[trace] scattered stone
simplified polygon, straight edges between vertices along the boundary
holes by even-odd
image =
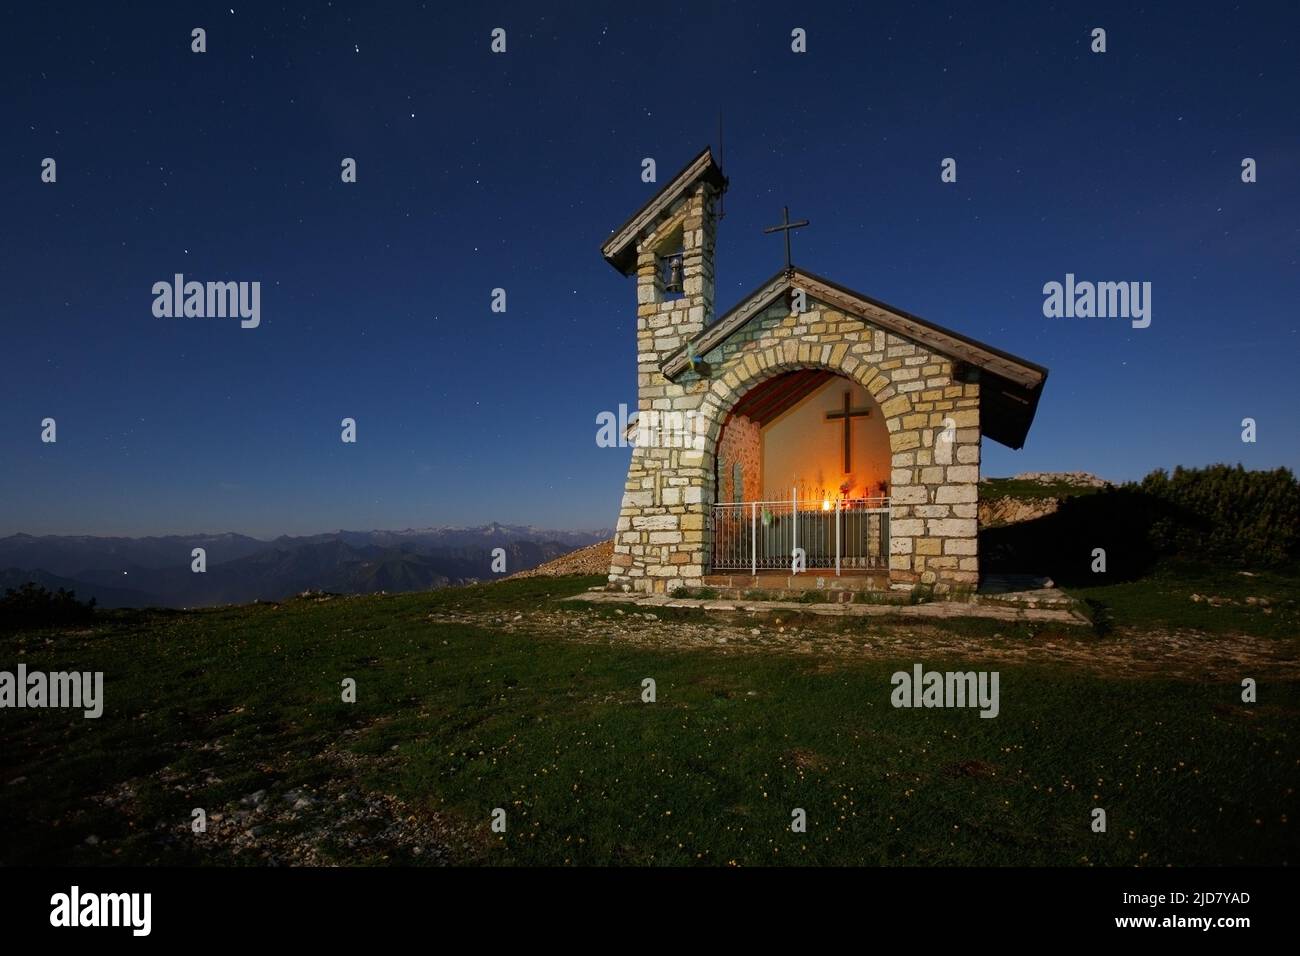
[[[609,539],[574,551],[532,569],[515,573],[509,578],[520,578],[546,576],[561,576],[574,574],[595,575],[606,575],[610,568],[614,546],[614,539]]]
[[[1037,519],[1054,513],[1060,509],[1061,499],[1056,497],[1028,498],[1020,498],[1012,496],[1003,496],[989,500],[981,500],[978,505],[978,514],[980,525],[989,528],[1015,524]]]
[[[1111,482],[1091,473],[1080,471],[1070,472],[1025,472],[1014,475],[1011,480],[1037,483],[1042,484],[1064,484],[1076,487],[1087,487],[1100,488],[1110,486]],[[981,484],[997,479],[986,477],[981,479]]]

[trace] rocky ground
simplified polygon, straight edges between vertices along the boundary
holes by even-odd
[[[1092,473],[1080,471],[1071,472],[1024,472],[1015,475],[1009,480],[1033,482],[1043,484],[1065,484],[1081,488],[1100,488],[1108,486],[1112,483]],[[986,483],[997,479],[987,477],[980,480]]]
[[[1046,516],[1059,510],[1062,499],[1054,497],[1032,498],[1022,498],[1011,496],[1004,496],[988,500],[980,500],[978,507],[978,517],[981,527],[990,528],[1027,521]]]
[[[311,866],[377,864],[442,865],[476,856],[482,837],[437,813],[411,807],[393,795],[362,789],[356,781],[394,757],[361,755],[345,748],[348,741],[362,731],[346,730],[315,759],[328,771],[326,781],[314,787],[258,789],[222,806],[203,806],[207,818],[202,832],[194,832],[192,819],[163,822],[137,808],[137,791],[147,784],[160,785],[179,794],[193,793],[195,806],[202,806],[202,793],[222,782],[214,766],[191,777],[166,766],[147,778],[137,778],[91,798],[155,829],[159,843],[211,855],[212,863]],[[219,758],[223,745],[220,739],[199,746]],[[279,768],[259,765],[265,773],[273,777]],[[85,842],[92,847],[99,844],[99,837],[92,835]]]
[[[511,575],[510,578],[524,578],[544,576],[585,575],[607,575],[610,568],[614,541],[610,539],[574,551],[534,568]]]
[[[634,607],[614,610],[613,619],[586,609],[507,612],[444,611],[429,615],[431,621],[477,626],[485,629],[612,645],[709,649],[724,654],[774,651],[826,657],[828,666],[847,659],[921,660],[956,659],[970,662],[1074,666],[1109,677],[1155,677],[1192,680],[1234,680],[1255,670],[1281,680],[1300,676],[1300,662],[1289,645],[1241,635],[1208,635],[1198,632],[1117,629],[1103,639],[1084,629],[1042,625],[1033,638],[1011,633],[961,633],[961,629],[917,621],[900,624],[876,620],[812,619],[796,612],[717,613],[706,620],[686,620]]]

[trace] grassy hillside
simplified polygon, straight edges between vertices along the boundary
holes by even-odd
[[[1300,779],[1294,754],[1300,686],[1258,670],[1260,703],[1243,706],[1233,665],[1199,681],[1040,663],[1060,641],[1080,652],[1125,638],[1050,634],[1009,626],[961,646],[997,646],[994,665],[884,622],[755,618],[724,624],[699,612],[636,613],[557,603],[600,578],[534,578],[432,593],[311,600],[191,612],[116,612],[78,632],[5,635],[2,667],[104,670],[106,706],[99,721],[60,711],[0,711],[0,815],[6,831],[0,862],[229,864],[269,862],[544,864],[1192,864],[1297,862],[1295,828],[1287,823]],[[920,661],[930,668],[992,667],[1001,673],[1001,715],[982,720],[974,710],[909,710],[890,707],[890,674]],[[815,638],[860,644],[862,656],[825,656],[802,646]],[[685,648],[633,638],[648,630],[697,635],[701,646]],[[755,630],[788,643],[762,653],[742,652],[735,643]],[[210,817],[206,834],[190,832],[191,810],[202,807]],[[1091,809],[1106,808],[1109,832],[1090,832]],[[340,680],[357,680],[357,703],[340,700]],[[789,829],[794,808],[808,811],[807,834]],[[507,833],[489,831],[490,813],[506,809]],[[657,681],[657,703],[641,702],[641,681]]]
[[[1260,639],[1295,642],[1300,633],[1300,565],[1256,571],[1242,571],[1194,561],[1170,560],[1157,565],[1146,577],[1136,580],[1067,588],[1070,594],[1084,602],[1100,625],[1117,624],[1143,628],[1174,629],[1207,634],[1248,634]]]

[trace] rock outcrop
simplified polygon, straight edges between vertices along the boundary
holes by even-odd
[[[615,541],[611,540],[596,543],[561,556],[534,568],[510,575],[511,578],[518,578],[544,576],[550,577],[579,574],[584,575],[606,575],[611,558]]]
[[[982,528],[996,527],[1031,520],[1052,514],[1059,509],[1062,499],[1054,497],[1026,498],[1005,496],[979,502],[979,523]]]
[[[1071,472],[1026,472],[1015,475],[1009,480],[1018,481],[1033,482],[1046,485],[1056,485],[1063,484],[1081,488],[1100,488],[1109,486],[1111,482],[1091,473],[1079,471]],[[980,482],[985,483],[1004,479],[984,477]]]

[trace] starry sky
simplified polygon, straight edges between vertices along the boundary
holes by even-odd
[[[503,521],[572,529],[613,526],[630,451],[596,447],[596,414],[635,404],[635,288],[600,258],[599,244],[659,187],[641,181],[642,158],[655,158],[661,184],[723,130],[722,162],[731,181],[716,250],[719,312],[736,303],[784,261],[779,238],[762,234],[786,206],[813,223],[794,237],[796,264],[1052,369],[1028,445],[1016,453],[986,440],[984,474],[1084,469],[1119,481],[1178,464],[1300,465],[1296,362],[1300,268],[1300,10],[1293,3],[798,4],[778,3],[332,4],[23,4],[7,16],[0,70],[0,323],[0,534],[238,532],[259,535]],[[242,330],[237,320],[155,318],[151,287],[179,272],[197,281],[261,281],[261,326]],[[1151,281],[1153,322],[1044,318],[1042,286],[1069,273],[1095,281]],[[356,418],[358,443],[340,442],[342,418]],[[357,159],[357,183],[340,182],[342,158]],[[1092,28],[1107,30],[1107,53],[1090,52]],[[1242,418],[1257,419],[1258,442],[1241,442]],[[957,159],[957,183],[940,182],[943,158]],[[191,53],[192,28],[207,30],[207,53]],[[1256,159],[1258,182],[1241,182],[1242,158]],[[44,418],[57,420],[57,443],[40,442]],[[791,52],[793,28],[807,30],[807,53]],[[41,182],[43,158],[57,160],[57,183]],[[492,289],[507,290],[507,312],[490,311]],[[490,52],[495,27],[506,29],[506,53]]]

